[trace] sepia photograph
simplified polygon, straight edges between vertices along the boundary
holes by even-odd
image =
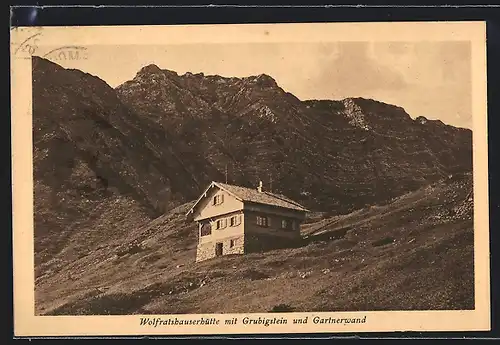
[[[126,316],[133,328],[147,332],[184,333],[245,332],[244,328],[276,333],[317,328],[324,331],[382,331],[398,313],[433,320],[435,326],[419,326],[419,320],[404,329],[440,328],[442,312],[465,313],[457,327],[479,329],[489,328],[489,302],[485,53],[484,24],[472,23],[424,23],[332,24],[229,25],[172,27],[21,28],[11,33],[13,95],[23,99],[13,112],[13,158],[14,209],[23,207],[14,223],[14,270],[25,272],[18,279],[15,294],[31,290],[34,295],[22,303],[23,313],[32,313],[37,328],[55,316],[90,317]],[[451,316],[441,326],[454,328]]]

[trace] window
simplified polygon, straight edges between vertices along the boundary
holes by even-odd
[[[222,194],[218,194],[213,197],[213,205],[218,205],[223,203],[224,199],[224,195]]]
[[[268,227],[269,225],[269,221],[268,217],[261,216],[257,216],[257,225],[264,227]]]
[[[211,227],[210,223],[206,223],[201,225],[200,234],[200,236],[204,236],[211,235]]]
[[[297,224],[295,220],[283,219],[282,218],[281,225],[281,229],[292,231],[297,230]]]
[[[233,239],[231,239],[230,242],[230,248],[233,248],[235,244],[235,240]]]
[[[230,226],[236,226],[240,224],[241,222],[241,216],[239,215],[235,215],[230,218]]]
[[[220,219],[216,221],[216,229],[222,229],[226,227],[227,225],[227,220],[225,219]]]

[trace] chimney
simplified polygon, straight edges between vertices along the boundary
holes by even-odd
[[[262,192],[263,190],[262,191],[263,185],[262,181],[259,181],[259,184],[257,188],[258,192]]]

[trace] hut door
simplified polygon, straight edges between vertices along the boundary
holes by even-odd
[[[223,243],[216,243],[215,251],[216,256],[219,256],[223,255]]]

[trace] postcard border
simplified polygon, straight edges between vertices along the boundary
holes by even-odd
[[[412,331],[478,331],[491,329],[490,317],[489,231],[486,84],[486,50],[484,22],[452,22],[382,23],[257,24],[235,24],[127,27],[42,27],[16,28],[11,31],[12,164],[13,250],[14,286],[14,327],[16,336],[32,336],[147,335],[261,334],[288,333],[322,333]],[[19,54],[20,43],[30,35],[36,34],[39,42],[47,45],[124,44],[147,44],[218,42],[248,42],[297,41],[326,40],[340,40],[343,30],[349,30],[349,40],[365,40],[386,37],[390,40],[415,39],[415,32],[433,31],[432,37],[425,37],[426,40],[471,40],[473,54],[472,83],[473,95],[474,197],[475,311],[404,311],[370,312],[294,313],[280,313],[279,317],[292,318],[309,316],[360,317],[366,316],[368,321],[364,324],[340,325],[278,325],[272,327],[243,325],[227,327],[211,326],[197,328],[184,326],[144,327],[139,325],[140,317],[191,319],[201,317],[228,319],[234,317],[275,317],[266,313],[253,314],[165,315],[89,316],[34,316],[33,194],[31,80],[31,60],[30,51]],[[150,35],[155,30],[163,30],[170,35]],[[271,35],[262,35],[263,31],[269,31]]]

